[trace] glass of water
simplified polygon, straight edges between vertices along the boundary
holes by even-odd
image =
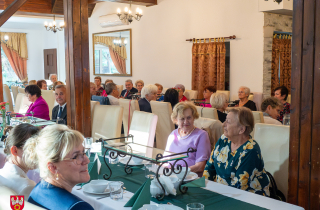
[[[114,200],[118,200],[123,199],[123,189],[122,187],[123,183],[121,182],[111,182],[109,183],[110,193],[110,198]]]
[[[283,125],[290,125],[290,114],[285,114],[283,117]]]
[[[87,137],[89,138],[85,138],[85,148],[88,148],[86,149],[91,148],[91,146],[93,142],[93,138],[91,137]]]
[[[186,205],[187,209],[188,210],[204,210],[204,205],[200,203],[191,203]]]

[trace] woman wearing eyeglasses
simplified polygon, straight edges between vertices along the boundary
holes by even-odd
[[[80,132],[69,129],[66,125],[56,125],[46,126],[39,134],[36,138],[30,139],[24,146],[26,164],[31,168],[39,168],[42,181],[38,183],[32,191],[28,200],[30,202],[41,207],[48,209],[71,210],[94,210],[90,205],[71,193],[72,189],[76,184],[88,182],[90,180],[90,176],[88,172],[88,166],[89,160],[85,153],[83,145],[84,138]]]
[[[30,137],[38,133],[40,127],[36,127],[29,124],[20,124],[12,129],[6,141],[4,151],[7,156],[7,161],[2,169],[0,169],[0,185],[3,185],[13,190],[19,195],[24,195],[27,200],[30,193],[36,184],[35,182],[31,180],[27,177],[27,173],[29,169],[26,165],[23,159],[23,146]]]

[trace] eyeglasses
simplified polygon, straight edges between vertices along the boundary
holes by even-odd
[[[86,153],[81,153],[77,155],[73,158],[65,158],[62,160],[71,160],[77,164],[77,165],[81,165],[84,160],[84,156],[88,156],[87,155]]]

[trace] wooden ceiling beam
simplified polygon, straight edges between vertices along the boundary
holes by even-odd
[[[20,7],[25,3],[26,3],[27,0],[16,0],[10,4],[0,15],[0,27],[16,12],[17,12]]]
[[[157,0],[132,0],[132,4],[135,5],[152,6],[157,5]],[[88,3],[91,4],[105,2],[112,2],[121,3],[130,4],[130,1],[128,0],[88,0]]]

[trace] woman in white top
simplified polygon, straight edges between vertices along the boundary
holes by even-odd
[[[36,184],[34,181],[30,180],[27,176],[28,168],[25,163],[23,159],[23,147],[26,141],[32,136],[39,132],[39,128],[28,124],[20,124],[11,130],[6,142],[4,151],[7,156],[7,161],[2,169],[0,169],[0,184],[9,188],[15,191],[19,195],[24,195],[26,200],[28,199],[30,193]]]

